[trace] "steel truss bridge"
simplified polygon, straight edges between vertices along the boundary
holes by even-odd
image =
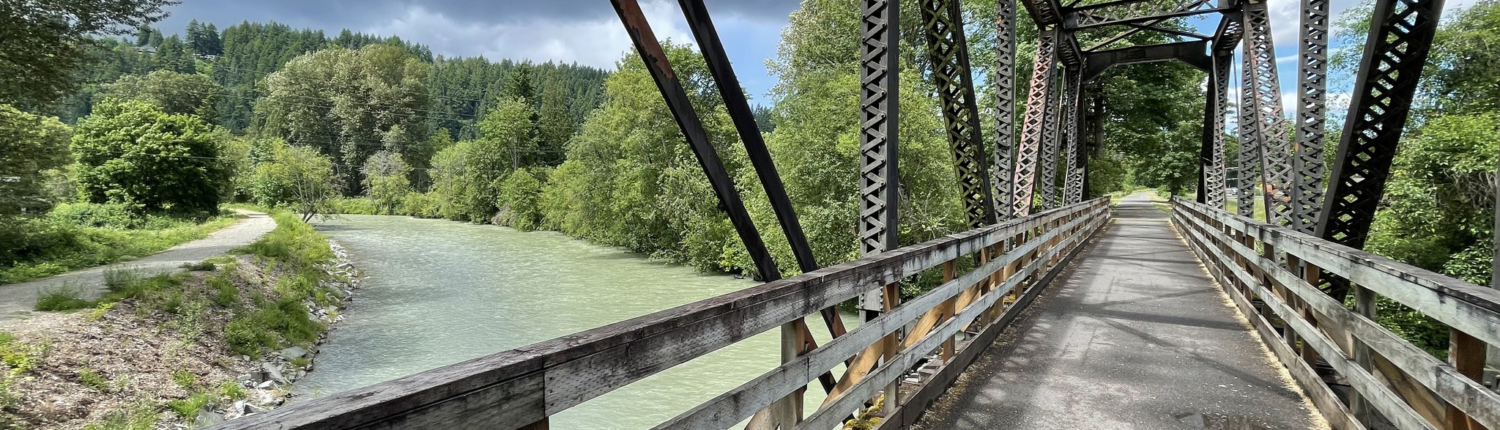
[[[1487,345],[1500,345],[1500,292],[1362,252],[1439,20],[1444,0],[1377,0],[1332,171],[1323,166],[1329,0],[1302,0],[1294,125],[1285,124],[1269,11],[1264,0],[1115,0],[1096,3],[1020,0],[1039,30],[1032,75],[1018,95],[1016,83],[1016,1],[998,0],[994,124],[981,124],[960,0],[920,0],[916,2],[970,230],[906,247],[897,242],[900,1],[861,0],[859,260],[823,267],[815,260],[703,0],[678,1],[803,274],[783,279],[636,0],[610,0],[766,284],[660,312],[224,423],[219,428],[269,429],[424,428],[547,429],[551,415],[772,328],[780,331],[782,365],[664,422],[659,429],[835,429],[851,418],[879,417],[877,428],[1294,428],[1500,429],[1500,396],[1480,383]],[[1140,200],[1087,199],[1087,157],[1099,150],[1106,103],[1094,79],[1111,66],[1181,60],[1208,73],[1197,201],[1174,200],[1169,215]],[[1452,327],[1449,358],[1440,360],[1374,322],[1376,297],[1384,297]],[[1236,48],[1242,75],[1238,101],[1237,214],[1226,212],[1226,109]],[[903,303],[898,282],[928,270],[942,271],[942,285]],[[1195,15],[1219,19],[1212,35],[1180,30],[1171,20]],[[1127,38],[1141,32],[1163,32],[1179,42],[1129,47]],[[834,306],[857,299],[861,325],[844,327]],[[1267,222],[1251,219],[1258,183]],[[807,390],[822,390],[828,399],[817,406],[804,403]],[[827,329],[833,340],[817,345],[814,330]]]

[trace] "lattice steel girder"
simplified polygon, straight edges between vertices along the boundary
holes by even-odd
[[[1039,153],[1044,140],[1045,112],[1052,89],[1052,70],[1056,61],[1056,41],[1059,33],[1056,28],[1046,28],[1039,32],[1037,42],[1037,51],[1033,65],[1033,72],[1029,87],[1027,106],[1023,122],[1021,139],[1017,149],[1015,170],[1013,176],[1014,189],[1012,198],[1013,216],[1022,217],[1030,214],[1032,209],[1033,193],[1036,186],[1037,165]]]
[[[899,1],[885,0],[861,0],[861,14],[860,125],[860,240],[862,257],[898,248],[897,210],[899,198],[898,151],[899,73]],[[866,311],[883,311],[882,297],[878,290],[860,296],[859,308]]]
[[[1256,116],[1253,111],[1254,88],[1247,82],[1253,82],[1251,67],[1242,67],[1239,100],[1237,108],[1238,115],[1237,126],[1240,147],[1237,170],[1237,186],[1240,190],[1236,197],[1239,214],[1254,218],[1254,195],[1259,186],[1260,149],[1261,145],[1257,127],[1253,126],[1256,122]]]
[[[1064,90],[1060,84],[1064,84],[1062,70],[1054,68],[1053,72],[1049,79],[1053,81],[1049,86],[1048,100],[1045,108],[1040,165],[1038,169],[1038,177],[1036,181],[1044,209],[1050,209],[1058,207],[1056,180],[1057,157],[1060,143],[1059,132],[1060,107]]]
[[[1064,8],[1057,0],[1021,0],[1036,25],[1041,28],[1057,25],[1061,28]],[[1062,31],[1055,37],[1056,49],[1055,56],[1065,65],[1072,67],[1082,64],[1084,52],[1071,31]]]
[[[1439,22],[1444,0],[1376,0],[1368,38],[1357,75],[1349,112],[1330,179],[1329,193],[1322,210],[1316,232],[1322,238],[1355,248],[1363,248],[1387,179],[1434,36]]]
[[[1298,71],[1298,100],[1295,131],[1296,153],[1294,160],[1294,175],[1292,227],[1301,232],[1311,234],[1315,232],[1322,207],[1324,170],[1322,158],[1325,132],[1326,78],[1329,6],[1328,0],[1302,0],[1300,59]]]
[[[996,43],[996,63],[990,78],[995,85],[996,110],[994,131],[996,146],[993,153],[993,161],[991,171],[991,183],[993,187],[993,209],[998,221],[1010,220],[1012,213],[1012,196],[1015,187],[1013,181],[1015,142],[1014,116],[1015,96],[1015,55],[1016,9],[1015,0],[997,0]]]
[[[1226,201],[1225,188],[1226,163],[1224,135],[1226,126],[1225,115],[1229,77],[1234,55],[1226,52],[1221,52],[1212,56],[1212,63],[1206,93],[1205,118],[1203,138],[1200,182],[1198,201],[1214,207],[1224,209]]]
[[[1287,134],[1281,99],[1280,83],[1277,72],[1276,59],[1268,10],[1264,2],[1245,3],[1243,11],[1245,33],[1242,41],[1244,66],[1248,79],[1240,84],[1253,90],[1249,105],[1241,105],[1250,110],[1255,128],[1259,145],[1264,188],[1264,201],[1268,222],[1277,225],[1290,226],[1292,215],[1292,150]]]
[[[1083,170],[1076,164],[1081,152],[1086,152],[1078,146],[1082,145],[1079,136],[1079,113],[1083,68],[1075,67],[1066,71],[1067,79],[1062,107],[1062,119],[1060,125],[1063,146],[1066,150],[1065,157],[1062,161],[1064,172],[1064,182],[1063,205],[1069,205],[1082,202]]]
[[[1165,30],[1155,27],[1173,18],[1210,13],[1226,13],[1238,10],[1234,7],[1214,8],[1210,0],[1189,0],[1173,3],[1167,3],[1155,4],[1148,7],[1164,7],[1169,8],[1167,12],[1110,21],[1104,24],[1078,25],[1069,29],[1076,30],[1087,29],[1113,25],[1127,25],[1134,28],[1123,31],[1090,46],[1084,51],[1089,52],[1097,51],[1134,34],[1144,30],[1163,31]],[[1070,15],[1069,22],[1077,23],[1081,18]]]
[[[988,169],[988,157],[983,147],[966,40],[958,0],[922,0],[921,5],[929,56],[937,89],[941,97],[947,132],[968,220],[971,227],[979,227],[995,223],[997,219],[992,209],[992,200]]]
[[[637,51],[689,144],[715,193],[761,276],[768,281],[780,279],[780,273],[747,211],[731,178],[724,169],[722,164],[686,94],[636,0],[611,0]]]
[[[1207,41],[1191,41],[1165,44],[1135,46],[1126,48],[1093,52],[1087,53],[1083,77],[1085,81],[1094,79],[1110,67],[1117,65],[1160,62],[1177,59],[1207,72],[1212,66],[1211,61],[1206,53],[1208,46]]]

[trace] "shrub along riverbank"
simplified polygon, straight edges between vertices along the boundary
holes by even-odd
[[[0,427],[45,428],[151,428],[172,424],[204,424],[276,407],[289,395],[289,383],[312,368],[312,354],[351,291],[353,273],[325,237],[291,214],[276,211],[277,228],[257,242],[229,256],[217,257],[173,275],[141,276],[128,272],[107,273],[108,294],[96,302],[78,300],[75,313],[42,313],[15,326],[11,332],[0,332]]]
[[[228,212],[209,217],[188,218],[159,215],[143,215],[118,204],[71,203],[58,205],[43,217],[0,217],[0,284],[14,283],[56,275],[70,271],[128,260],[153,254],[192,240],[200,239],[235,222],[238,217]]]

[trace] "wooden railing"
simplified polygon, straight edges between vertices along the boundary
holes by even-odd
[[[1482,370],[1486,345],[1500,343],[1500,292],[1433,273],[1429,271],[1189,201],[1174,198],[1172,220],[1178,230],[1330,423],[1337,429],[1379,428],[1388,423],[1400,429],[1500,429],[1500,396],[1478,383]],[[1450,363],[1439,359],[1374,322],[1377,294],[1414,310],[1451,327]],[[1355,285],[1353,310],[1319,289],[1320,277],[1338,277]],[[1349,387],[1343,399],[1324,381],[1325,377],[1336,385]],[[1321,376],[1314,370],[1324,364],[1332,368],[1333,374]]]
[[[748,418],[754,428],[833,429],[880,395],[903,391],[886,408],[883,429],[909,425],[1040,291],[1081,248],[1083,243],[1109,221],[1107,197],[949,236],[586,331],[226,422],[216,428],[237,429],[433,428],[546,429],[549,416],[656,373],[773,328],[782,327],[784,364],[657,427],[667,429],[729,428]],[[820,347],[813,347],[797,327],[808,316],[872,290],[883,291],[888,311]],[[899,303],[898,281],[941,265],[945,283],[907,303]],[[802,418],[801,395],[821,375],[848,363],[821,408]],[[922,363],[920,384],[902,384],[903,376]],[[955,268],[977,260],[977,269],[958,275]]]

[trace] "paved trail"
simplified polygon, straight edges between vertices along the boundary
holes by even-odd
[[[1167,215],[1139,193],[1119,201],[1112,226],[1063,278],[1032,305],[1034,313],[1015,323],[1012,342],[1001,341],[983,353],[961,379],[918,424],[921,429],[1215,429],[1302,430],[1326,427],[1269,356],[1261,342],[1168,224]]]
[[[169,273],[178,270],[183,264],[196,262],[226,253],[231,250],[252,243],[276,227],[276,222],[264,213],[241,210],[236,211],[249,217],[204,238],[179,245],[159,253],[135,260],[80,270],[33,281],[14,284],[0,285],[0,328],[30,317],[40,292],[68,285],[81,288],[84,296],[90,299],[98,298],[105,291],[104,272],[110,269],[132,269],[148,273]]]

